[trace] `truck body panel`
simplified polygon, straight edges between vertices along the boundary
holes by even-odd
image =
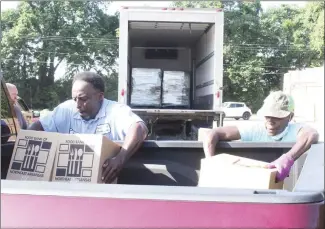
[[[177,9],[173,10],[157,8],[142,8],[132,7],[120,10],[119,66],[118,101],[126,104],[139,111],[138,115],[142,118],[141,114],[147,110],[152,116],[147,115],[148,121],[146,121],[148,125],[152,125],[159,111],[159,120],[164,120],[165,115],[170,117],[170,112],[165,110],[171,109],[194,110],[201,116],[205,114],[207,122],[203,123],[194,116],[190,118],[185,117],[183,112],[175,113],[175,120],[177,117],[181,124],[176,124],[180,126],[187,122],[191,123],[190,130],[186,132],[192,131],[193,126],[203,127],[222,126],[222,109],[223,63],[223,12],[215,10],[201,10]],[[160,69],[163,71],[184,71],[190,74],[190,88],[189,97],[190,103],[189,107],[167,107],[161,106],[153,110],[152,107],[144,106],[131,106],[131,99],[133,87],[132,84],[132,68],[145,68]],[[177,54],[177,58],[150,58],[146,56],[146,50],[174,50]],[[155,136],[149,139],[156,140]]]
[[[218,110],[221,105],[222,95],[218,98],[214,96],[222,87],[223,81],[223,12],[219,12],[215,10],[208,11],[204,10],[200,11],[183,11],[175,10],[175,11],[156,9],[141,9],[133,8],[120,11],[119,71],[119,91],[118,102],[129,104],[130,100],[131,84],[131,68],[160,68],[164,70],[175,71],[193,71],[191,80],[193,84],[192,92],[194,92],[193,99],[193,109],[201,106],[203,110]],[[178,49],[178,56],[176,60],[160,59],[145,59],[143,50],[151,48],[158,49]],[[203,96],[211,96],[210,100],[206,101]],[[202,106],[202,102],[208,105]]]

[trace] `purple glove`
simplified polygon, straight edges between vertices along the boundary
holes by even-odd
[[[273,169],[271,168],[276,168],[278,172],[276,177],[277,181],[283,181],[286,177],[290,176],[289,175],[290,170],[294,163],[294,160],[289,156],[285,154],[284,154],[277,159],[266,166],[268,168]]]

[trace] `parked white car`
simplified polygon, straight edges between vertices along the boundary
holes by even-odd
[[[249,120],[250,116],[251,118],[252,113],[250,108],[245,105],[247,104],[240,102],[224,102],[223,105],[222,109],[224,113],[226,118],[234,118],[238,121],[241,117],[242,118],[245,120]]]

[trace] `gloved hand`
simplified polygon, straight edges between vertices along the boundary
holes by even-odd
[[[266,166],[268,168],[276,168],[278,172],[276,178],[278,182],[281,181],[283,181],[287,176],[288,178],[290,170],[294,163],[294,159],[287,155],[288,154],[284,154],[277,159]]]

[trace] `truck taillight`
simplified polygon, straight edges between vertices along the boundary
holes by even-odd
[[[218,91],[215,95],[218,100],[220,97],[220,91]]]
[[[121,96],[124,96],[125,94],[125,90],[123,88],[121,91]]]

